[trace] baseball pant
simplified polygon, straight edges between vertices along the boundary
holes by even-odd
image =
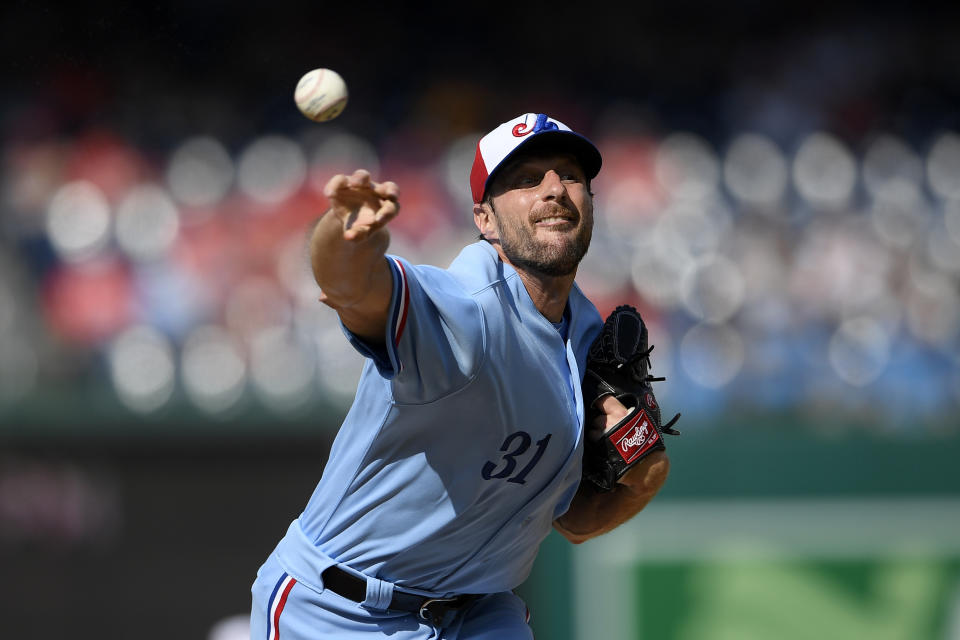
[[[523,601],[510,591],[486,595],[467,607],[446,627],[439,629],[421,620],[413,613],[376,610],[346,598],[320,585],[309,585],[288,575],[273,553],[260,570],[252,588],[251,640],[314,640],[326,638],[368,640],[375,637],[387,637],[393,640],[533,640],[532,630],[527,623],[527,610]]]

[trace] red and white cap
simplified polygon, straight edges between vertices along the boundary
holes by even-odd
[[[470,176],[471,191],[475,203],[481,203],[487,186],[497,170],[522,149],[524,153],[536,150],[562,151],[572,153],[578,160],[588,179],[593,179],[599,172],[602,162],[601,154],[589,140],[562,123],[543,114],[526,113],[500,125],[479,140]]]

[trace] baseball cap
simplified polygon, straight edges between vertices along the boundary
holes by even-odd
[[[471,191],[475,203],[481,203],[487,186],[497,170],[522,150],[526,152],[538,149],[569,152],[577,158],[588,179],[594,178],[600,170],[602,159],[598,150],[587,138],[571,130],[568,126],[544,114],[527,113],[501,124],[479,140],[470,176]]]

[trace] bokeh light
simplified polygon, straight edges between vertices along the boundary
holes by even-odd
[[[290,319],[291,311],[288,297],[279,284],[271,278],[260,276],[250,276],[237,283],[230,292],[225,307],[225,325],[232,334],[248,340],[263,329],[279,326],[286,326]]]
[[[233,160],[222,143],[210,136],[200,136],[187,139],[173,151],[167,166],[166,179],[173,197],[182,204],[198,208],[210,207],[221,201],[227,194],[233,182],[235,170]]]
[[[960,244],[960,199],[946,203],[944,209],[944,224],[947,232],[954,243]]]
[[[661,308],[670,309],[680,304],[681,281],[684,275],[695,261],[685,238],[668,224],[660,223],[634,243],[632,262],[630,272],[634,287],[647,301]]]
[[[631,274],[622,266],[629,261],[630,245],[623,238],[610,233],[605,229],[599,229],[594,232],[589,250],[578,268],[577,279],[581,287],[586,287],[596,296],[601,298],[611,295],[615,295],[630,285]]]
[[[240,400],[244,393],[247,377],[247,366],[243,351],[237,340],[225,329],[212,325],[204,325],[193,330],[186,340],[182,349],[181,362],[183,383],[189,397],[197,407],[212,414],[222,413],[234,407]]]
[[[849,202],[855,185],[857,174],[856,162],[849,149],[838,138],[823,132],[816,132],[807,137],[798,149],[794,158],[792,175],[795,187],[800,195],[814,208],[832,211],[837,211]]]
[[[708,142],[701,137],[690,133],[674,133],[669,135],[662,141],[656,154],[655,165],[656,176],[663,188],[675,198],[699,200],[712,196],[718,187],[720,171],[719,162],[715,152]]]
[[[907,295],[906,314],[907,325],[914,336],[931,344],[948,349],[954,346],[954,341],[960,331],[960,294],[956,283],[945,275],[925,269],[913,262],[909,271],[909,291]]]
[[[925,235],[930,218],[927,205],[924,201],[918,188],[910,182],[899,180],[887,184],[874,201],[870,211],[871,221],[875,232],[887,246],[899,249],[907,249]]]
[[[311,336],[316,357],[318,382],[320,389],[338,402],[347,403],[352,400],[365,361],[346,340],[335,312],[327,307],[318,303],[312,314],[313,329]]]
[[[938,137],[929,151],[926,164],[927,177],[931,190],[943,199],[954,200],[960,199],[960,134],[953,132],[945,132]]]
[[[250,619],[249,615],[234,615],[217,621],[211,628],[206,640],[249,640],[250,636]]]
[[[667,383],[675,373],[674,365],[676,360],[675,345],[667,327],[661,322],[650,320],[644,320],[648,330],[648,341],[654,348],[650,356],[650,371],[653,376],[666,378],[665,384],[656,384],[655,389],[656,396],[662,400],[670,398],[674,385]]]
[[[149,413],[165,405],[172,396],[175,386],[175,373],[174,350],[170,341],[154,328],[144,325],[135,325],[122,332],[110,345],[108,356],[111,380],[119,398],[128,408],[140,413]]]
[[[685,373],[700,386],[710,389],[718,389],[730,383],[743,367],[745,356],[745,344],[739,332],[730,325],[716,325],[698,324],[691,328],[684,334],[679,347],[680,360]]]
[[[882,198],[890,187],[896,188],[904,183],[917,187],[923,184],[923,163],[920,157],[902,138],[889,134],[882,134],[873,139],[864,153],[862,172],[865,189],[875,198]]]
[[[927,238],[926,252],[929,257],[930,262],[943,272],[955,276],[960,276],[960,244],[949,231],[945,223],[941,222],[931,226]]]
[[[829,361],[833,369],[841,379],[853,386],[862,387],[876,380],[883,372],[889,363],[890,353],[890,338],[881,323],[869,317],[858,317],[844,321],[831,338],[829,344]]]
[[[724,256],[714,255],[698,260],[690,266],[681,281],[682,298],[685,307],[692,316],[706,323],[719,324],[727,322],[742,306],[745,294],[745,282],[738,265]]]
[[[121,201],[117,208],[115,231],[117,243],[122,250],[133,259],[139,261],[149,261],[161,258],[172,246],[177,237],[180,226],[178,210],[167,192],[158,186],[146,184],[132,189]]]
[[[755,228],[744,230],[736,235],[732,252],[740,266],[741,272],[747,276],[744,280],[744,293],[746,301],[763,301],[778,296],[782,296],[786,286],[788,275],[788,268],[776,245],[776,236],[771,232]]]
[[[368,141],[347,131],[338,130],[317,142],[309,157],[311,176],[311,185],[320,192],[329,178],[338,173],[349,174],[358,169],[367,169],[375,178],[380,173],[380,158],[376,147]]]
[[[746,206],[763,210],[769,210],[781,201],[788,185],[789,175],[787,163],[783,153],[774,142],[764,135],[753,133],[743,133],[734,138],[726,153],[723,164],[724,181],[729,191]]]
[[[307,163],[304,153],[299,145],[288,137],[277,135],[268,135],[254,140],[241,154],[238,164],[237,179],[240,190],[257,202],[271,205],[280,203],[294,194],[305,181],[307,173]]]
[[[106,197],[96,185],[87,181],[76,181],[62,185],[55,193],[47,210],[46,229],[51,244],[62,259],[69,262],[80,262],[96,256],[107,246],[110,239],[111,213]]]
[[[319,290],[312,272],[308,243],[307,239],[303,233],[295,233],[288,237],[278,248],[276,256],[275,278],[282,286],[286,295],[296,303],[316,303],[319,297]]]
[[[733,226],[732,216],[726,204],[718,198],[710,198],[697,202],[684,200],[671,203],[663,211],[656,224],[657,233],[673,234],[682,239],[690,254],[695,257],[711,255],[720,251]]]
[[[285,327],[272,327],[261,330],[251,340],[250,375],[256,389],[263,401],[274,410],[289,411],[300,407],[310,400],[315,391],[314,378],[315,361],[312,352],[295,340],[295,335]]]

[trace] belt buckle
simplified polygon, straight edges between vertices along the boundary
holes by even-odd
[[[420,607],[418,614],[419,618],[437,627],[444,627],[452,622],[452,614],[455,614],[459,607],[445,607],[442,616],[436,613],[430,612],[431,605],[437,604],[444,605],[447,603],[457,602],[457,598],[432,598],[425,601]]]

